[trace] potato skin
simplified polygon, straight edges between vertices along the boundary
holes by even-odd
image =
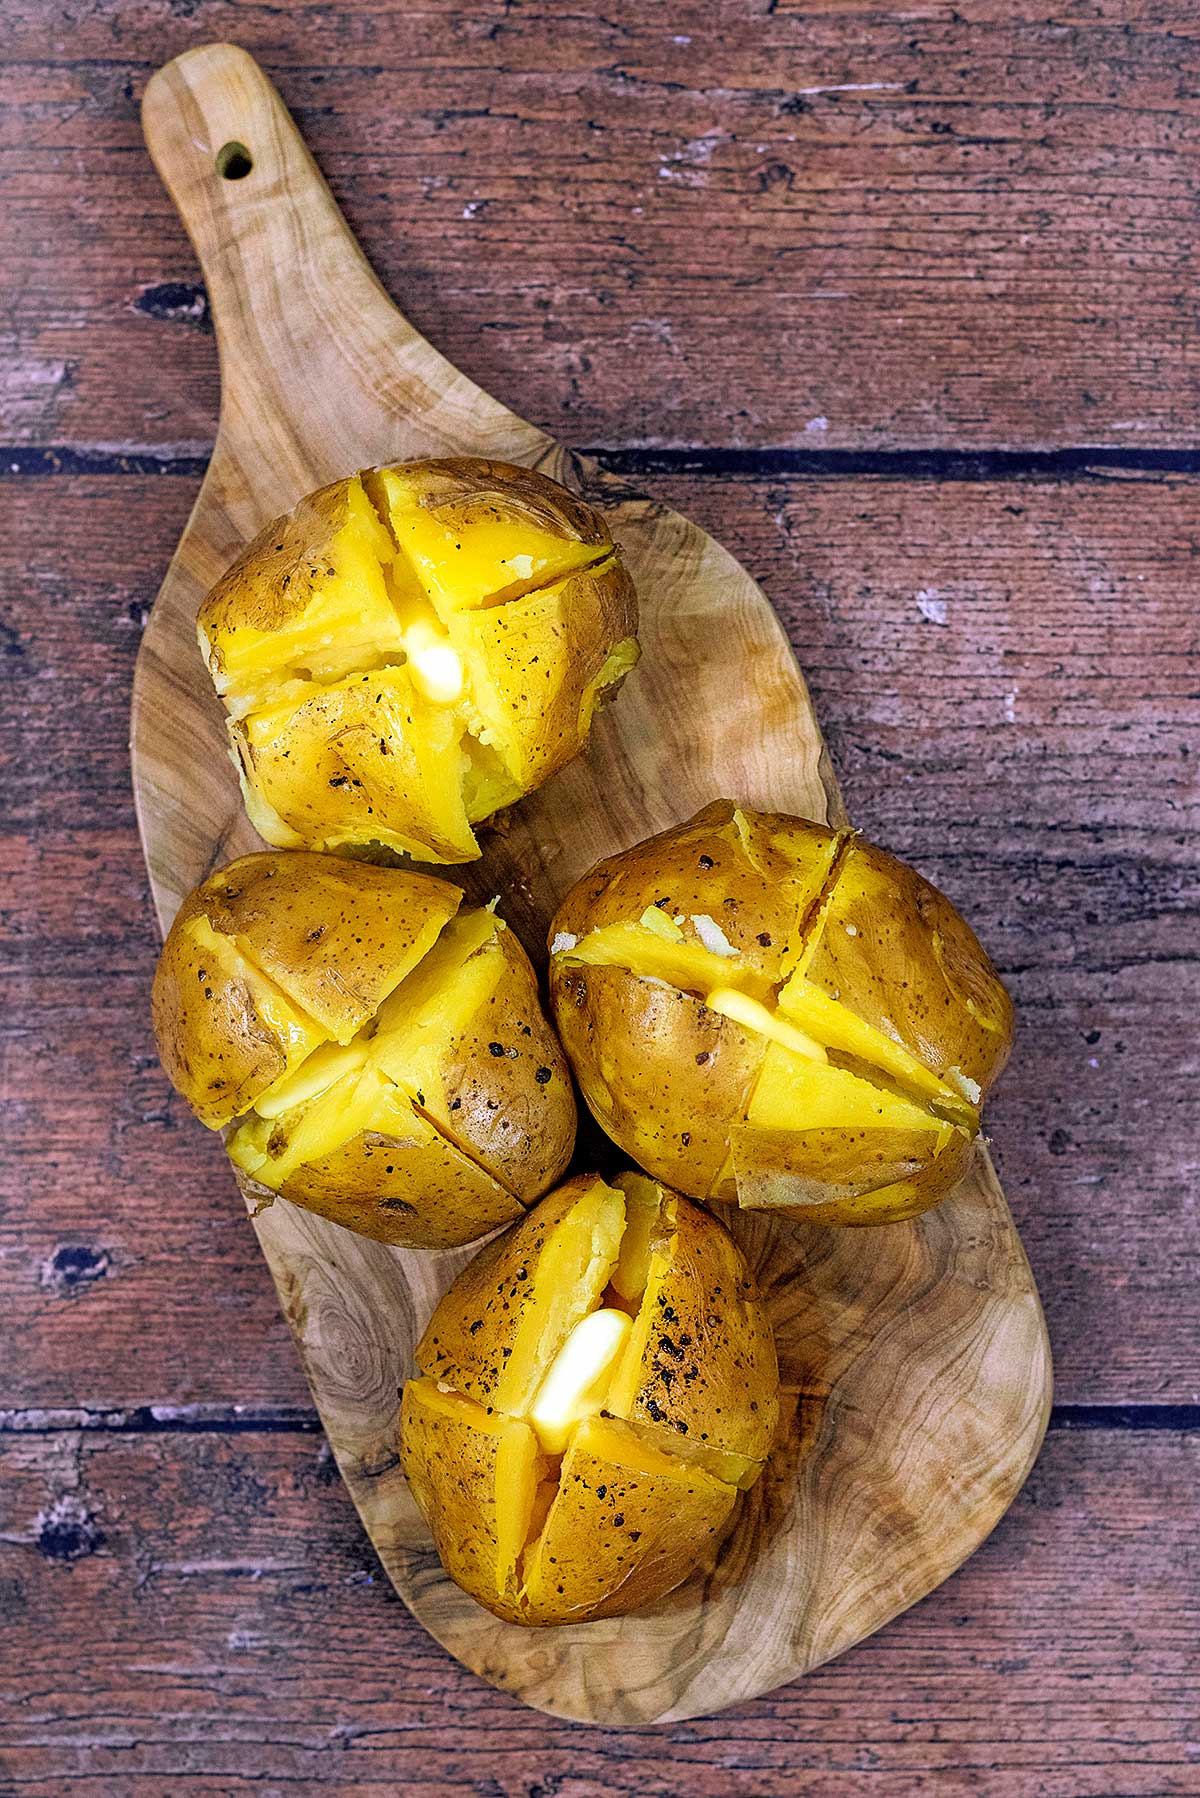
[[[643,1428],[664,1452],[685,1454],[725,1480],[752,1485],[771,1448],[779,1416],[779,1374],[774,1339],[757,1285],[736,1242],[714,1216],[659,1185],[660,1223],[667,1242],[654,1256],[625,1376],[608,1396],[611,1414]],[[635,1184],[658,1185],[628,1173],[616,1181],[627,1194]]]
[[[460,1247],[526,1214],[514,1194],[413,1111],[402,1132],[362,1131],[326,1155],[306,1163],[279,1186],[281,1196],[355,1232],[393,1245],[437,1249]]]
[[[151,992],[152,1022],[161,1064],[170,1081],[204,1125],[219,1130],[323,1039],[322,1035],[245,963],[231,940],[218,938],[209,927],[206,941],[184,926],[209,924],[202,907],[185,903],[160,955]]]
[[[703,1468],[663,1456],[658,1462],[620,1425],[596,1418],[578,1431],[563,1460],[559,1492],[548,1515],[545,1531],[527,1573],[523,1605],[512,1620],[541,1626],[621,1615],[658,1603],[698,1568],[709,1566],[738,1500],[737,1489],[708,1474]]]
[[[579,753],[597,703],[612,696],[637,657],[637,596],[600,512],[535,470],[483,459],[452,457],[366,470],[313,493],[258,534],[203,601],[197,623],[201,652],[230,715],[230,736],[251,821],[270,844],[338,852],[367,844],[428,861],[463,862],[481,853],[471,827],[535,788]],[[415,675],[409,630],[418,617],[457,653],[467,685],[457,699],[430,697]],[[480,762],[490,770],[480,785],[473,765]]]
[[[218,679],[228,674],[228,657],[235,648],[234,638],[245,633],[277,633],[302,617],[314,599],[319,598],[331,577],[330,560],[347,528],[357,522],[378,534],[374,546],[381,554],[387,547],[385,527],[373,515],[360,483],[355,477],[334,482],[303,497],[292,510],[265,525],[211,589],[199,609],[198,628],[211,673]]]
[[[979,1141],[956,1133],[945,1147],[931,1156],[916,1142],[895,1141],[902,1133],[887,1131],[865,1133],[884,1142],[865,1141],[851,1131],[771,1131],[746,1128],[734,1134],[732,1157],[735,1200],[746,1209],[775,1211],[819,1225],[873,1225],[903,1221],[934,1207],[954,1189],[976,1163]]]
[[[610,1137],[641,1166],[664,1183],[699,1199],[725,1194],[720,1184],[729,1159],[731,1114],[747,1105],[762,1061],[761,1045],[742,1026],[708,1009],[691,995],[640,979],[621,968],[551,963],[551,996],[560,1038],[590,1110]],[[669,1045],[669,1053],[657,1053],[657,1045]]]
[[[524,522],[547,534],[602,549],[613,542],[604,515],[585,500],[534,468],[481,457],[422,458],[390,467],[396,481],[409,490],[421,506],[443,517],[458,532],[482,521]]]
[[[475,1160],[487,1167],[526,1205],[531,1205],[562,1176],[573,1150],[576,1130],[576,1108],[570,1071],[554,1029],[540,1007],[535,970],[514,931],[503,928],[493,941],[504,966],[494,990],[463,1031],[448,1042],[442,1069],[449,1111],[438,1118],[439,1126]]]
[[[524,1422],[485,1413],[469,1402],[441,1393],[433,1381],[410,1380],[403,1392],[400,1420],[405,1475],[421,1513],[429,1522],[440,1560],[459,1585],[481,1599],[496,1614],[513,1620],[520,1608],[516,1555],[543,1462],[533,1430]]]
[[[615,562],[594,573],[586,570],[570,575],[551,588],[499,607],[464,614],[451,621],[451,640],[478,675],[477,690],[495,693],[490,703],[480,702],[481,717],[495,731],[505,730],[511,736],[513,776],[525,793],[534,790],[575,757],[589,733],[596,704],[614,697],[627,668],[605,677],[615,652],[636,663],[637,600],[633,582],[622,564]]]
[[[258,1198],[277,1194],[363,1234],[407,1247],[457,1247],[519,1217],[564,1171],[574,1144],[575,1105],[565,1058],[539,1004],[535,973],[515,934],[484,912],[459,913],[462,890],[423,874],[299,852],[248,856],[215,873],[185,901],[164,946],[152,993],[155,1030],[167,1075],[209,1128],[229,1128],[227,1147],[245,1186]],[[416,1006],[422,1057],[382,1075],[371,1070],[396,1039],[377,1023],[383,1003],[393,992],[401,1009],[392,1029]],[[345,1047],[341,1069],[296,1091],[309,1055]],[[422,969],[427,1016],[409,978]],[[270,1092],[285,1074],[289,1085],[276,1097]],[[465,944],[445,959],[448,942]]]
[[[1012,1003],[975,935],[948,900],[910,867],[873,845],[857,840],[850,844],[833,894],[825,927],[808,970],[809,979],[828,993],[839,995],[857,1014],[907,1046],[934,1073],[954,1066],[986,1091],[999,1077],[1010,1052],[1014,1021]]]
[[[852,835],[779,814],[748,813],[720,800],[688,822],[600,863],[566,895],[550,928],[552,1007],[565,1049],[590,1110],[613,1139],[649,1173],[695,1198],[726,1200],[826,1224],[882,1224],[917,1214],[944,1198],[972,1164],[979,1106],[1007,1059],[1012,1035],[1012,1005],[978,940],[947,900],[909,867]],[[872,1031],[880,1053],[908,1055],[905,1067],[927,1085],[913,1102],[932,1109],[919,1153],[913,1131],[902,1155],[862,1126],[798,1113],[790,1127],[764,1129],[748,1115],[767,1056],[768,1037],[712,1010],[705,1002],[722,983],[763,1002],[784,1027],[800,1028],[789,1007],[806,993]],[[652,906],[677,925],[687,944],[714,934],[696,920],[712,919],[721,959],[709,958],[711,986],[686,992],[624,965],[587,961],[590,932],[638,924]],[[899,1076],[834,1044],[828,1062],[890,1090]],[[949,1120],[957,1132],[950,1141],[938,1120]]]
[[[460,733],[443,708],[432,707],[417,694],[405,668],[374,670],[327,685],[308,685],[281,711],[269,708],[229,722],[229,732],[249,819],[264,840],[284,849],[309,847],[332,853],[369,844],[418,860],[449,863],[471,860],[478,853],[459,789]]]
[[[258,966],[338,1042],[347,1042],[373,1014],[402,973],[413,966],[461,905],[462,890],[443,880],[406,869],[399,879],[394,870],[299,851],[288,855],[261,853],[243,857],[214,874],[184,902],[181,919],[193,908],[202,910],[218,933],[237,937]]]
[[[162,1065],[173,1085],[207,1126],[218,1129],[248,1107],[289,1065],[288,1033],[279,1028],[278,1013],[288,1007],[306,1021],[313,1045],[329,1038],[346,1043],[372,1016],[382,996],[421,955],[460,906],[461,890],[425,875],[390,871],[303,853],[290,856],[266,853],[242,857],[210,876],[184,900],[164,944],[152,987],[152,1017]],[[210,959],[194,940],[197,925],[220,940],[220,946],[245,964],[239,979],[211,979]]]
[[[627,1175],[612,1188],[594,1176],[579,1177],[550,1194],[529,1216],[483,1248],[442,1298],[417,1349],[418,1374],[405,1389],[401,1415],[401,1462],[450,1576],[494,1613],[517,1623],[546,1625],[620,1614],[655,1602],[711,1557],[743,1489],[760,1475],[778,1422],[779,1377],[773,1338],[758,1290],[733,1239],[714,1217],[639,1175]],[[553,1358],[583,1315],[613,1300],[610,1284],[629,1207],[646,1217],[646,1284],[603,1412],[575,1425],[560,1463],[547,1455],[537,1475],[543,1502],[536,1504],[515,1461],[501,1477],[495,1442],[510,1427],[519,1430]],[[524,1520],[505,1510],[507,1495],[524,1481]],[[510,1538],[515,1527],[524,1540],[515,1575]]]

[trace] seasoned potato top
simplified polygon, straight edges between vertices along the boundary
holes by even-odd
[[[418,873],[302,853],[249,855],[210,877],[184,904],[165,943],[153,990],[154,1022],[164,1068],[201,1119],[213,1129],[233,1125],[226,1144],[237,1167],[260,1185],[321,1209],[327,1189],[352,1197],[358,1189],[408,1216],[420,1213],[420,1197],[387,1181],[400,1173],[430,1196],[439,1181],[451,1191],[420,1225],[426,1245],[470,1239],[519,1213],[562,1172],[573,1143],[575,1115],[568,1074],[558,1043],[539,1006],[534,973],[518,941],[490,908],[461,910],[461,889]],[[351,1225],[384,1234],[354,1214]]]
[[[981,1098],[1007,1058],[1012,1026],[1011,1003],[979,943],[950,903],[911,869],[853,834],[782,815],[750,813],[722,800],[681,825],[600,864],[568,893],[551,927],[551,983],[561,1034],[589,1102],[613,1135],[652,1171],[698,1196],[740,1196],[766,1190],[755,1169],[792,1167],[794,1178],[773,1188],[797,1198],[799,1161],[786,1135],[804,1131],[806,1157],[827,1178],[879,1189],[939,1158],[944,1169],[960,1165],[959,1146],[978,1132]]]
[[[727,1516],[737,1494],[759,1475],[778,1422],[778,1375],[773,1338],[755,1284],[734,1241],[716,1220],[644,1176],[629,1173],[611,1186],[593,1175],[573,1179],[477,1256],[442,1299],[417,1350],[419,1375],[406,1390],[403,1409],[404,1465],[451,1569],[486,1603],[523,1621],[552,1621],[565,1614],[591,1614],[635,1573],[642,1534],[682,1507],[709,1531]],[[698,1542],[676,1544],[673,1583],[695,1563]],[[568,1558],[580,1565],[568,1579],[561,1570]],[[496,1462],[506,1456],[503,1487]],[[480,1493],[488,1516],[480,1529]],[[623,1502],[606,1504],[611,1489]]]
[[[601,514],[544,476],[507,464],[460,458],[369,470],[316,492],[260,534],[206,598],[197,619],[201,650],[230,716],[230,732],[252,821],[268,841],[282,847],[336,848],[372,841],[426,860],[463,861],[480,853],[471,827],[534,788],[576,754],[587,735],[595,707],[637,660],[635,594]]]

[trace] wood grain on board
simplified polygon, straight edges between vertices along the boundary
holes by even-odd
[[[135,799],[157,917],[165,929],[188,890],[215,866],[255,844],[226,752],[224,721],[195,648],[195,609],[238,545],[303,494],[355,466],[428,454],[485,454],[536,465],[602,499],[639,593],[642,664],[576,761],[514,810],[459,879],[476,898],[502,893],[506,917],[537,946],[566,888],[598,859],[689,815],[725,791],[751,806],[840,821],[845,814],[803,679],[770,602],[718,542],[661,503],[630,492],[485,395],[414,331],[378,286],[274,89],[244,51],[214,44],[160,69],[142,101],[147,144],[198,253],[214,303],[223,384],[219,432],[204,484],[149,616],[133,679],[131,750]],[[606,1725],[704,1715],[782,1684],[850,1648],[952,1573],[1003,1515],[1033,1462],[1050,1408],[1050,1352],[1035,1284],[987,1155],[983,1154],[936,1212],[866,1237],[735,1213],[729,1220],[765,1290],[786,1390],[800,1402],[794,1425],[722,1544],[714,1570],[696,1575],[653,1612],[534,1633],[488,1616],[444,1574],[398,1468],[396,1402],[432,1307],[471,1251],[434,1255],[386,1248],[279,1200],[253,1220],[330,1444],[387,1574],[418,1617],[467,1667],[544,1711]]]
[[[1100,0],[1059,15],[1002,4],[891,10],[860,1],[585,8],[432,0],[401,8],[337,4],[284,8],[222,0],[129,0],[80,8],[63,0],[9,0],[0,55],[4,259],[13,294],[3,375],[4,442],[204,451],[213,437],[219,391],[196,263],[142,150],[136,104],[153,67],[191,45],[232,37],[268,66],[381,277],[416,324],[465,372],[573,445],[1027,446],[1198,446],[1200,355],[1193,324],[1200,131],[1200,46],[1187,0]]]
[[[0,1713],[0,1786],[36,1798],[83,1790],[91,1798],[159,1798],[167,1789],[212,1798],[295,1791],[415,1798],[796,1798],[937,1798],[978,1791],[990,1798],[1181,1798],[1196,1791],[1200,1595],[1191,1574],[1198,1453],[1194,1436],[1052,1433],[1014,1510],[957,1578],[857,1650],[788,1688],[712,1718],[638,1731],[582,1728],[542,1716],[463,1674],[392,1596],[320,1439],[253,1432],[237,1436],[77,1434],[8,1437],[0,1445],[0,1473],[7,1499],[0,1582],[6,1608],[4,1706]]]
[[[988,1110],[993,1149],[1048,1309],[1060,1400],[1075,1404],[1193,1401],[1197,1334],[1189,1163],[1198,1127],[1194,1046],[1179,1039],[1179,1007],[1197,1004],[1194,689],[1197,483],[918,484],[872,480],[753,482],[657,478],[652,489],[721,537],[764,582],[802,659],[856,821],[930,873],[959,903],[999,962],[1020,1009],[1017,1052]],[[307,1393],[218,1147],[169,1091],[154,1055],[145,1001],[157,945],[133,823],[126,744],[129,686],[142,620],[196,492],[194,479],[108,476],[12,481],[3,490],[10,530],[0,538],[0,634],[8,693],[0,951],[9,965],[9,1067],[14,1086],[0,1225],[0,1303],[10,1349],[2,1403],[9,1406],[307,1405]]]

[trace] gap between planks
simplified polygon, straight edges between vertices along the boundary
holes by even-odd
[[[1118,480],[1142,477],[1200,477],[1200,449],[1156,448],[1137,451],[1122,448],[1077,446],[1038,451],[934,449],[865,450],[798,448],[610,448],[586,445],[575,452],[612,475],[629,477],[720,476],[762,480],[800,476],[816,478],[869,478],[902,482],[1020,483]],[[159,475],[200,478],[210,459],[203,446],[44,446],[0,445],[0,479],[64,476]]]
[[[321,1426],[316,1410],[301,1405],[259,1406],[196,1403],[187,1405],[143,1405],[131,1408],[76,1406],[0,1409],[0,1435],[38,1435],[83,1431],[122,1434],[321,1434]],[[1048,1432],[1105,1431],[1134,1434],[1152,1432],[1200,1434],[1200,1404],[1157,1403],[1061,1404],[1051,1409]]]

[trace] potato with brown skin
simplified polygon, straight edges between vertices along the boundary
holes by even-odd
[[[556,1037],[540,1008],[534,972],[517,938],[490,909],[461,910],[462,890],[419,873],[301,852],[247,856],[214,874],[186,900],[165,942],[151,997],[155,1030],[167,1075],[208,1127],[225,1130],[228,1151],[248,1190],[267,1200],[278,1194],[365,1235],[422,1248],[458,1246],[518,1217],[562,1174],[573,1148],[576,1117],[570,1078]]]
[[[428,861],[462,862],[480,855],[473,827],[540,785],[579,753],[597,705],[613,695],[638,656],[636,595],[601,513],[535,470],[464,457],[366,470],[310,495],[259,534],[207,596],[197,618],[201,651],[229,715],[230,739],[251,821],[269,844],[337,851],[368,846]]]
[[[697,1568],[709,1564],[739,1497],[760,1475],[779,1420],[779,1379],[773,1337],[756,1287],[739,1250],[718,1220],[642,1175],[628,1173],[611,1185],[593,1175],[574,1178],[480,1252],[443,1297],[417,1349],[418,1375],[406,1385],[401,1412],[401,1463],[448,1573],[479,1602],[509,1622],[551,1624],[621,1614],[656,1602]]]
[[[828,1224],[879,1224],[912,1216],[937,1203],[961,1180],[975,1157],[983,1098],[1007,1059],[1012,1035],[1012,1005],[983,949],[950,903],[909,867],[852,834],[780,814],[752,813],[720,800],[681,825],[599,864],[566,895],[551,927],[551,998],[560,1036],[590,1109],[614,1140],[649,1172],[696,1198],[717,1199]]]

